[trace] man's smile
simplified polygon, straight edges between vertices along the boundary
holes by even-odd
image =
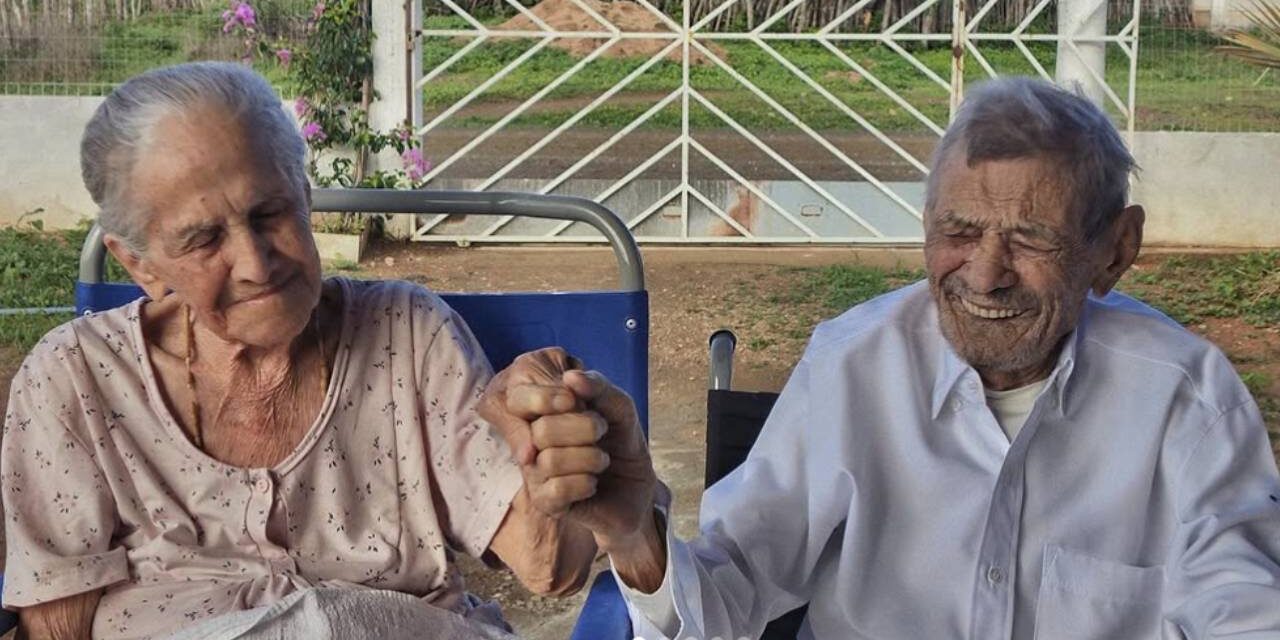
[[[1019,316],[1025,313],[1026,309],[1019,309],[1011,308],[982,306],[969,301],[963,298],[957,297],[960,302],[963,309],[971,315],[990,320],[998,320],[1007,319]]]

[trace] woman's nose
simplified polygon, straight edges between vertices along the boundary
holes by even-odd
[[[252,231],[233,234],[234,240],[228,244],[228,261],[231,267],[231,276],[238,281],[259,284],[269,283],[271,278],[271,257],[272,249],[269,240]]]

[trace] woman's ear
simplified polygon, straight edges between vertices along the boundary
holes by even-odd
[[[1142,242],[1145,211],[1140,205],[1131,205],[1123,210],[1108,235],[1097,240],[1105,245],[1101,248],[1105,253],[1103,257],[1104,264],[1095,276],[1091,288],[1097,296],[1102,297],[1112,289],[1137,258]]]
[[[112,234],[105,234],[104,239],[104,244],[113,257],[117,260],[130,275],[134,282],[141,286],[151,300],[159,300],[167,293],[168,288],[162,280],[155,274],[147,260],[143,256],[132,249],[120,238]]]

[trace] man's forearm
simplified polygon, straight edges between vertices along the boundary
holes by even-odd
[[[652,518],[646,518],[640,529],[631,539],[617,543],[602,543],[600,548],[608,553],[618,576],[631,588],[644,593],[654,593],[661,586],[666,572],[667,556],[665,533],[665,523],[661,522],[661,517],[655,509]]]
[[[38,605],[19,609],[19,628],[17,638],[35,640],[88,640],[91,636],[94,617],[101,595],[100,589]]]

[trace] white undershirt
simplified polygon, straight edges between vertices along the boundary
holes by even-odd
[[[1006,434],[1010,442],[1014,440],[1025,422],[1039,394],[1048,383],[1048,377],[1032,384],[1017,388],[1003,391],[991,390],[984,390],[988,405],[1002,429]]]

